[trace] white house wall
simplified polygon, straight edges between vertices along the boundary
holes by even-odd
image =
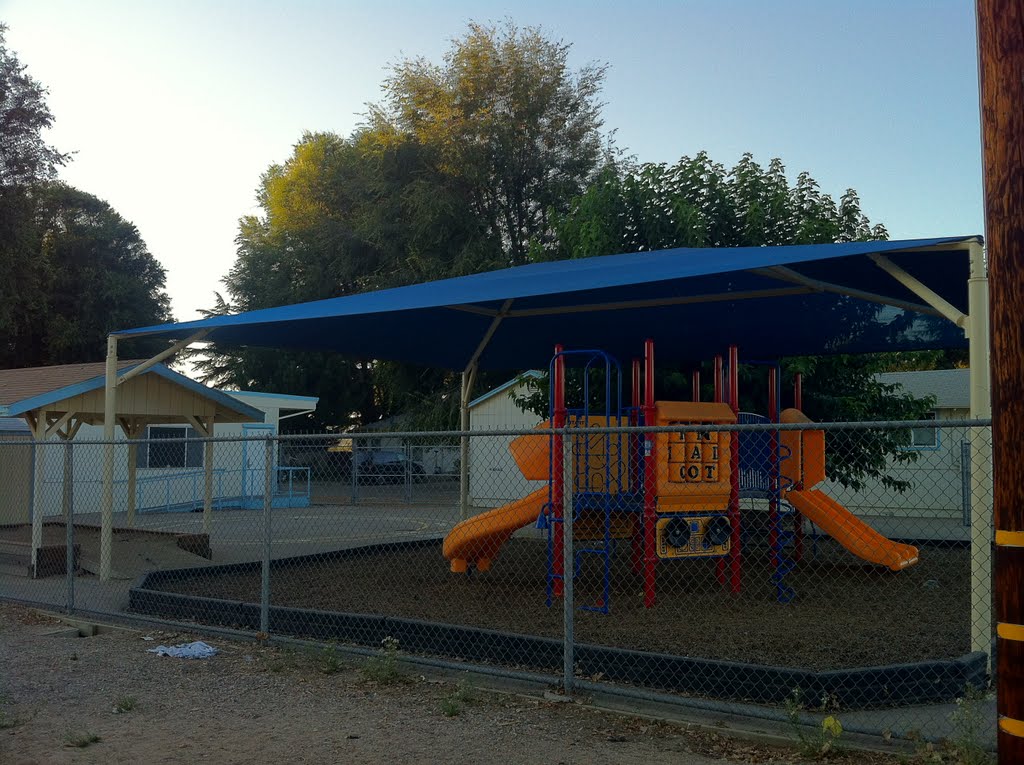
[[[137,507],[140,512],[202,501],[204,485],[203,466],[192,468],[137,468]],[[100,506],[102,483],[103,445],[88,442],[102,439],[102,427],[86,425],[80,429],[73,446],[74,478],[74,505],[76,514],[98,512]],[[214,442],[214,498],[236,498],[242,495],[244,441]],[[39,450],[44,452],[45,472],[43,512],[46,517],[62,514],[64,447],[62,440],[55,437]],[[127,479],[128,475],[128,443],[119,429],[116,439],[125,443],[115,447],[114,512],[126,512],[128,507]],[[219,438],[243,438],[243,424],[226,423],[215,426],[214,435]]]
[[[543,486],[544,482],[525,480],[509,453],[509,445],[514,436],[475,436],[470,439],[469,491],[471,504],[478,507],[496,507],[518,499]],[[470,430],[476,432],[492,430],[524,430],[532,428],[544,419],[531,412],[523,412],[509,396],[509,391],[503,391],[480,402],[470,409]]]
[[[969,539],[969,529],[964,523],[961,444],[969,434],[962,428],[940,429],[938,447],[912,449],[918,459],[905,465],[890,460],[886,473],[898,479],[909,481],[911,485],[904,493],[888,488],[877,479],[867,479],[859,492],[827,480],[818,487],[883,534],[903,538]],[[967,409],[939,409],[936,416],[937,421],[968,418]],[[826,432],[826,452],[829,448],[829,440]]]

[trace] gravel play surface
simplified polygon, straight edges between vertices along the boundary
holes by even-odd
[[[714,560],[662,562],[658,570],[658,604],[652,609],[643,608],[640,577],[632,571],[625,547],[613,563],[610,615],[577,610],[576,639],[583,642],[682,655],[822,670],[957,657],[969,652],[969,559],[967,550],[923,547],[918,565],[897,574],[862,562],[829,540],[821,540],[813,553],[810,543],[803,563],[786,580],[798,595],[788,606],[777,603],[767,552],[750,546],[743,558],[744,586],[740,596],[732,596],[716,580]],[[412,618],[550,637],[561,636],[562,612],[560,600],[551,609],[545,605],[545,545],[539,541],[516,538],[507,545],[489,573],[451,574],[438,546],[342,560],[333,560],[273,570],[271,602],[275,605]],[[163,590],[238,601],[259,602],[259,571],[166,583]],[[576,587],[576,603],[582,607],[600,598],[597,558],[585,555]]]

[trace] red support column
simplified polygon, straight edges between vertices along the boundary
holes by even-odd
[[[731,441],[730,464],[730,497],[729,506],[731,529],[731,548],[729,557],[730,587],[733,594],[739,594],[741,587],[741,522],[739,502],[739,434],[733,431]],[[734,345],[729,347],[729,402],[735,414],[739,413],[738,388],[738,348]]]
[[[698,369],[692,371],[692,402],[701,402],[700,379],[700,370]]]
[[[552,572],[553,576],[552,591],[554,596],[562,597],[564,589],[564,562],[562,525],[564,493],[564,436],[555,433],[552,438],[551,468],[552,472],[552,490],[551,494],[552,508]],[[565,365],[562,345],[556,345],[552,384],[554,396],[554,410],[552,414],[552,425],[556,430],[566,427],[565,380]]]
[[[804,546],[804,524],[802,516],[799,511],[794,511],[794,541],[793,558],[796,563],[801,562]],[[797,372],[794,376],[794,380],[793,407],[803,412],[802,395],[802,372]]]
[[[644,607],[649,608],[655,606],[656,596],[656,542],[657,462],[658,457],[657,440],[654,434],[645,433],[643,450],[644,462],[643,557]],[[644,348],[644,409],[645,425],[649,427],[656,424],[656,415],[654,385],[654,341],[647,339]]]

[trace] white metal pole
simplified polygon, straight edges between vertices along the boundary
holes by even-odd
[[[212,527],[213,489],[214,442],[208,440],[204,446],[204,496],[202,530],[204,534],[210,535]],[[206,436],[212,438],[214,431],[214,417],[210,416],[203,424]]]
[[[992,496],[992,452],[991,431],[981,428],[972,428],[970,438],[972,447],[971,472],[971,633],[972,651],[981,651],[991,656],[992,630],[992,567],[993,519]],[[987,270],[982,245],[973,243],[970,248],[970,276],[968,285],[969,324],[970,403],[972,419],[991,417],[990,370],[989,364],[990,334]]]
[[[111,569],[113,512],[114,440],[116,418],[117,350],[117,337],[108,335],[105,379],[104,420],[103,441],[104,439],[101,509],[100,562],[99,578],[102,582],[110,579]]]
[[[46,420],[47,414],[45,410],[39,410],[33,430],[34,472],[34,478],[32,500],[31,555],[32,576],[34,578],[38,575],[39,551],[42,546],[43,528],[43,515],[45,472],[45,458]]]
[[[470,445],[468,433],[470,423],[468,402],[472,383],[473,371],[470,367],[462,373],[460,391],[460,429],[463,433],[460,437],[460,520],[468,519],[469,495],[469,471]]]
[[[127,510],[126,523],[129,528],[134,527],[137,509],[137,475],[138,445],[136,441],[137,433],[133,432],[129,434],[130,441],[128,449],[127,482]]]

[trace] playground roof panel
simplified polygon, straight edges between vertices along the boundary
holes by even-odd
[[[750,248],[678,249],[542,263],[332,299],[118,332],[119,337],[147,335],[179,340],[206,330],[205,340],[227,345],[334,351],[358,357],[397,360],[460,369],[476,359],[481,367],[503,369],[545,366],[553,345],[603,348],[623,360],[639,354],[643,338],[654,338],[663,362],[707,359],[732,342],[758,357],[965,347],[963,331],[872,261],[880,255],[922,282],[960,312],[967,310],[968,243],[981,241],[979,236],[932,239]]]

